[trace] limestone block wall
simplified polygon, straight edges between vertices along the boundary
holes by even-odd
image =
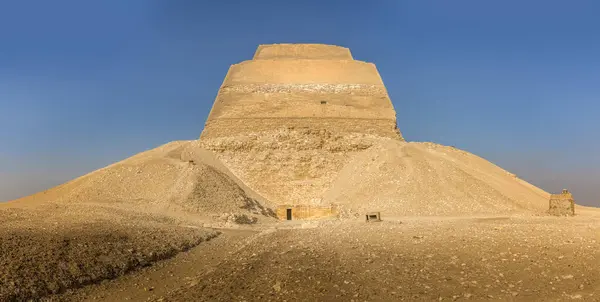
[[[403,139],[396,125],[396,114],[390,99],[384,86],[379,84],[362,84],[298,83],[286,84],[269,82],[261,84],[231,84],[231,72],[219,92],[207,121],[201,138],[218,137],[228,133],[246,133],[274,129],[280,127],[287,128],[310,127],[343,132],[355,132],[371,134],[378,134],[384,137],[392,137]],[[374,82],[381,81],[377,73]]]
[[[231,66],[224,82],[224,86],[229,86],[239,84],[304,84],[308,83],[337,84],[353,84],[384,85],[374,64],[360,61],[350,60],[328,60],[300,59],[298,60],[251,60],[236,64]]]
[[[560,194],[551,194],[549,202],[549,214],[557,216],[571,216],[575,215],[574,207],[575,203],[572,194],[566,190],[562,190],[564,191]]]
[[[267,59],[298,59],[302,58],[307,59],[338,59],[351,60],[353,59],[350,51],[348,48],[338,46],[321,44],[268,44],[266,45],[259,45],[253,58],[254,60]]]
[[[347,88],[351,85],[331,85],[325,88],[312,89],[307,85],[292,87],[282,87],[274,85],[239,85],[222,88],[216,100],[210,115],[210,119],[229,118],[288,117],[300,118],[304,117],[308,118],[315,117],[348,118],[366,119],[365,118],[395,120],[396,116],[391,102],[383,87],[354,85],[354,87]],[[339,88],[340,92],[336,92],[334,88]]]

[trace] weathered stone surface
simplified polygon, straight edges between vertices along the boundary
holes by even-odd
[[[310,58],[315,59],[319,58],[323,59],[340,59],[353,60],[352,56],[348,48],[338,46],[321,44],[268,44],[266,45],[260,45],[257,50],[254,56],[253,60],[268,59],[291,59]]]
[[[330,206],[304,205],[280,205],[276,211],[277,215],[280,220],[304,220],[318,218],[329,217],[333,217],[338,215],[338,210],[336,206],[328,205]]]
[[[317,204],[350,156],[369,147],[380,138],[403,140],[396,124],[396,113],[375,64],[354,60],[347,48],[337,46],[317,44],[276,44],[259,46],[253,59],[232,65],[219,91],[200,138],[203,147],[216,152],[218,157],[245,183],[260,194],[275,203],[280,204],[324,206]]]
[[[241,84],[261,84],[265,83],[280,84],[353,84],[384,85],[374,64],[360,61],[350,60],[314,59],[274,59],[272,60],[249,60],[231,66],[225,79],[223,86]]]
[[[564,190],[559,194],[551,194],[549,202],[549,214],[557,216],[575,216],[574,207],[575,203],[572,194],[568,190]]]

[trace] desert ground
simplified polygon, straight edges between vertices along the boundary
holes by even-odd
[[[85,219],[86,205],[67,215],[74,219],[66,223],[53,220],[46,213],[62,209],[46,209],[27,216],[27,222],[14,225],[4,217],[2,237],[2,301],[16,301],[27,299],[50,301],[397,301],[497,300],[502,301],[600,301],[600,216],[596,211],[583,208],[577,217],[523,217],[499,216],[475,217],[382,217],[383,221],[367,223],[361,219],[281,222],[250,226],[208,227],[186,220],[105,208],[106,216],[91,220]],[[25,218],[22,212],[13,209],[9,211],[15,217]],[[98,205],[89,205],[98,214]]]

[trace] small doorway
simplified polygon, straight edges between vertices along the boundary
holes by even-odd
[[[381,221],[380,214],[380,212],[370,212],[366,214],[366,221],[369,222],[377,222]]]
[[[292,220],[292,209],[288,208],[287,210],[286,208],[286,219],[288,220]]]

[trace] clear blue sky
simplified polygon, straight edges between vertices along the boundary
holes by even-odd
[[[154,0],[52,1],[0,1],[0,200],[8,200],[53,186],[139,152],[173,140],[197,139],[218,89],[230,64],[251,58],[258,44],[311,42],[342,45],[350,48],[355,58],[377,64],[398,113],[398,125],[407,139],[413,141],[430,141],[462,148],[488,159],[549,191],[570,188],[580,203],[600,206],[600,15],[600,3],[596,1],[347,1],[246,1]]]

